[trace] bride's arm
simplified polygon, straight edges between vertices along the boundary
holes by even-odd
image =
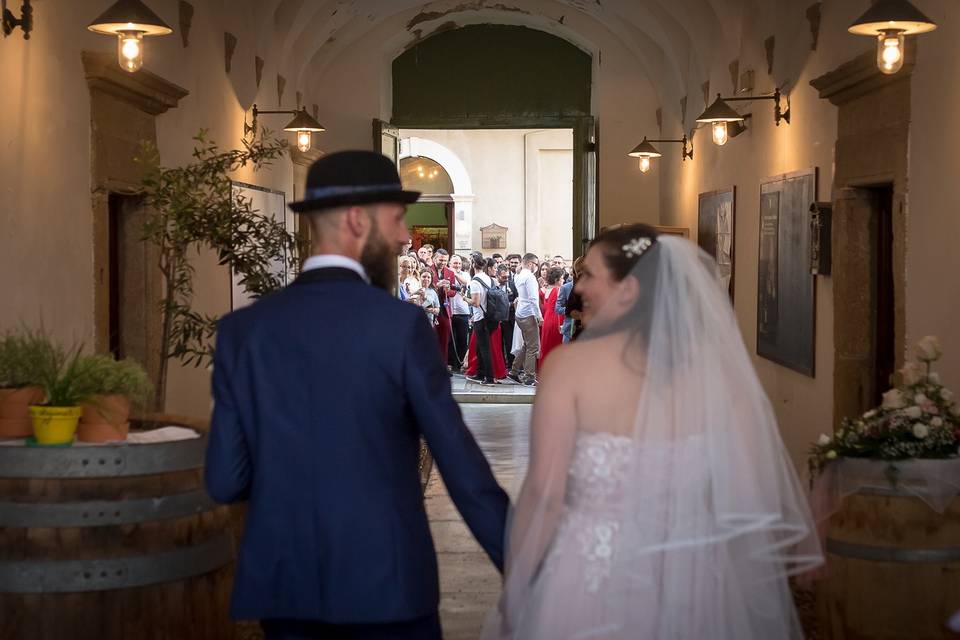
[[[523,591],[535,574],[552,539],[560,516],[563,512],[566,481],[576,433],[575,388],[571,367],[576,366],[570,355],[571,347],[561,347],[552,352],[542,372],[532,418],[530,441],[530,458],[527,473],[517,501],[507,540],[508,560],[506,586]]]

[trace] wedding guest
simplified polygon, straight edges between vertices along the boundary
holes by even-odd
[[[472,380],[484,385],[495,385],[490,336],[495,326],[485,318],[487,290],[493,286],[494,260],[486,259],[479,254],[474,254],[473,261],[474,276],[471,280],[469,289],[471,294],[472,318],[473,333],[471,338],[478,361],[478,369],[475,376]]]
[[[567,270],[566,260],[560,255],[555,255],[550,265],[554,268],[558,268],[562,270],[562,277],[560,283],[561,285],[566,283],[569,278]]]
[[[440,300],[441,310],[437,318],[436,328],[442,359],[445,364],[448,359],[452,327],[450,304],[450,300],[456,295],[456,291],[452,288],[453,281],[455,277],[452,270],[447,267],[449,256],[445,249],[441,248],[436,250],[433,259],[433,265],[432,269],[436,291]]]
[[[524,255],[521,270],[514,280],[518,295],[516,309],[516,324],[520,329],[523,340],[523,351],[515,358],[508,377],[517,382],[532,386],[536,386],[537,360],[540,349],[540,326],[543,320],[539,302],[540,291],[535,274],[539,269],[537,255],[529,253]]]
[[[574,288],[579,277],[583,262],[583,256],[575,260],[573,266],[573,273],[571,279],[561,287],[556,304],[555,310],[563,319],[561,330],[564,343],[572,341],[581,328],[580,317],[582,310],[582,300]]]
[[[514,280],[515,276],[510,267],[508,262],[497,266],[497,276],[502,288],[507,294],[510,305],[508,319],[500,324],[502,339],[502,347],[505,357],[507,368],[511,368],[515,357],[512,352],[512,348],[516,318],[516,302],[518,295]]]
[[[541,329],[541,352],[540,361],[541,365],[551,351],[562,343],[561,325],[563,317],[557,313],[556,307],[563,270],[557,267],[551,267],[546,274],[547,286],[544,291],[546,296],[544,308],[544,319]]]
[[[402,301],[408,301],[410,294],[407,286],[405,280],[412,275],[412,267],[410,262],[405,256],[398,259],[398,277],[397,296]]]
[[[508,372],[503,345],[503,323],[497,323],[490,335],[490,347],[493,377],[495,381],[504,380],[507,376]],[[478,362],[476,346],[476,335],[471,340],[466,374],[468,378],[476,379],[478,375]],[[495,268],[494,286],[506,291],[505,285],[509,271],[507,265],[503,264]]]
[[[550,268],[550,264],[546,261],[540,264],[537,274],[538,283],[541,289],[546,287],[546,278],[547,272]]]
[[[466,357],[469,338],[469,325],[471,312],[467,297],[470,279],[469,274],[462,270],[463,258],[458,255],[453,255],[450,259],[449,266],[454,276],[451,287],[456,293],[449,301],[451,317],[451,339],[448,351],[448,363],[453,372],[459,373]]]
[[[537,281],[540,288],[539,303],[542,317],[545,308],[546,286],[547,288],[546,275],[550,268],[548,261],[545,260],[544,262],[540,264]]]
[[[400,260],[400,287],[405,293],[408,299],[417,295],[422,287],[418,270],[417,269],[418,262],[412,258],[407,257]]]
[[[434,248],[432,244],[423,244],[417,251],[418,258],[423,268],[431,268],[433,265],[432,259]]]
[[[504,261],[504,257],[501,255],[503,254],[495,253],[491,256],[494,261],[496,267],[499,267]]]
[[[510,254],[506,257],[506,261],[510,268],[511,275],[515,276],[519,272],[521,261],[521,256],[518,254]]]
[[[437,322],[437,317],[440,312],[440,305],[439,298],[436,291],[433,286],[433,273],[429,270],[425,270],[420,273],[421,290],[423,294],[421,303],[420,304],[426,313],[431,325],[435,326]]]

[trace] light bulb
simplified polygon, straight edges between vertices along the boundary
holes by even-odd
[[[650,157],[644,156],[640,158],[639,165],[640,171],[645,174],[649,172],[651,168],[651,162]]]
[[[878,35],[878,50],[877,61],[878,67],[882,73],[889,75],[895,74],[902,68],[904,61],[904,35],[902,31],[892,30],[888,30]]]
[[[714,143],[718,146],[722,146],[726,144],[729,138],[728,133],[728,123],[725,121],[716,121],[712,123],[712,138]]]
[[[297,132],[297,146],[300,152],[306,152],[310,150],[312,143],[312,132],[305,130],[301,130]]]
[[[118,60],[121,67],[127,71],[132,73],[140,69],[143,64],[143,53],[142,32],[138,31],[123,31],[118,34]]]

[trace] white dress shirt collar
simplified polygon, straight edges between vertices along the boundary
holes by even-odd
[[[351,270],[359,274],[365,282],[370,283],[369,278],[364,268],[358,261],[346,256],[335,254],[320,254],[318,255],[313,255],[306,259],[301,270],[303,272],[316,269],[335,267],[343,268]]]

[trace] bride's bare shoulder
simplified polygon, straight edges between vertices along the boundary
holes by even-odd
[[[562,372],[563,376],[568,380],[577,379],[597,371],[597,365],[603,365],[623,352],[624,345],[623,340],[616,336],[605,336],[568,343],[554,349],[550,354],[545,362],[545,369]]]

